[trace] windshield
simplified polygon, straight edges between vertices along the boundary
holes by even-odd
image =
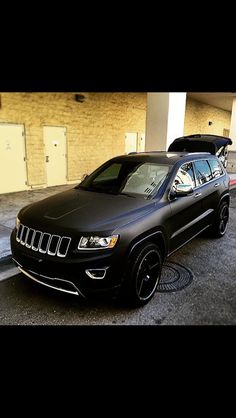
[[[156,163],[128,161],[124,161],[120,162],[113,162],[103,165],[88,177],[79,185],[76,187],[86,190],[111,194],[122,194],[134,197],[140,196],[145,198],[149,198],[160,189],[169,171],[170,167],[169,165],[161,165]]]

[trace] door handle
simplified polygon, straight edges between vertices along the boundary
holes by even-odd
[[[219,183],[215,183],[214,186],[214,187],[218,187],[220,184]]]
[[[46,162],[49,162],[49,156],[46,156]]]
[[[197,193],[193,196],[196,198],[201,196],[203,194],[201,193]]]

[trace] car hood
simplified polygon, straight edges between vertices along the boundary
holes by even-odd
[[[27,206],[19,212],[20,221],[32,227],[40,229],[41,228],[51,230],[55,228],[61,228],[73,231],[74,230],[82,232],[113,230],[135,220],[140,217],[144,216],[147,212],[152,211],[155,205],[154,200],[150,201],[140,198],[134,198],[122,195],[112,195],[85,191],[81,189],[70,189],[70,190],[60,193]]]
[[[177,138],[171,143],[168,149],[169,152],[184,152],[182,151],[191,152],[209,152],[214,155],[216,154],[218,150],[222,147],[226,147],[232,144],[232,140],[226,137],[214,135],[194,134],[196,135],[191,135]]]

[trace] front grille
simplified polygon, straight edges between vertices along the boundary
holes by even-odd
[[[37,251],[44,254],[47,253],[48,255],[62,257],[66,257],[69,247],[71,241],[70,237],[55,235],[32,229],[22,224],[20,224],[17,232],[16,239],[21,245],[33,250],[33,251]]]

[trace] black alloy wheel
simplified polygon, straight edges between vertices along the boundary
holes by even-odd
[[[136,307],[141,306],[145,304],[150,301],[153,296],[155,292],[160,279],[162,266],[162,260],[161,253],[157,245],[153,244],[147,244],[140,249],[134,252],[130,260],[129,267],[126,275],[126,279],[124,285],[124,294],[125,298],[132,306]]]
[[[219,222],[219,232],[222,237],[224,235],[226,231],[229,218],[229,210],[228,205],[224,204],[226,205],[222,205],[219,216],[220,221]]]
[[[227,229],[227,227],[229,219],[229,207],[227,202],[223,202],[220,206],[218,212],[217,218],[211,229],[212,235],[217,238],[223,237],[224,236]]]

